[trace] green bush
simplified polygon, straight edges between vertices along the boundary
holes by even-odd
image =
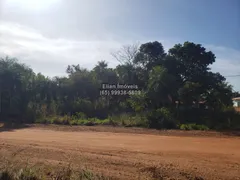
[[[173,117],[172,112],[168,109],[163,107],[159,109],[151,111],[148,115],[147,117],[148,121],[148,124],[150,128],[165,129],[172,129],[176,128],[176,124],[177,124]]]
[[[181,130],[209,130],[209,128],[208,127],[204,125],[190,124],[181,124],[180,127]]]
[[[209,118],[207,125],[212,129],[219,130],[239,130],[240,128],[240,114],[236,112],[234,108],[232,107],[225,107],[220,111],[212,111],[208,118]]]
[[[107,119],[109,119],[109,124],[112,125],[116,126],[133,127],[148,127],[148,123],[146,118],[145,116],[135,115],[125,114],[127,113],[116,116],[111,116]]]

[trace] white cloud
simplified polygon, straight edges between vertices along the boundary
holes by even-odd
[[[111,60],[110,52],[113,49],[119,48],[122,44],[115,41],[79,41],[57,38],[59,39],[48,38],[39,32],[34,29],[29,28],[18,24],[12,23],[8,23],[4,22],[0,24],[0,51],[4,55],[8,55],[12,57],[17,57],[23,62],[29,65],[37,72],[42,72],[42,73],[50,76],[57,75],[63,75],[68,64],[79,64],[84,67],[88,68],[92,68],[96,63],[98,61],[103,59],[109,61],[110,59],[109,65],[112,66],[116,65],[115,61]]]
[[[41,72],[46,75],[50,76],[61,75],[65,75],[65,70],[68,64],[80,64],[80,66],[87,68],[91,68],[100,60],[105,60],[109,62],[109,66],[113,67],[119,63],[110,56],[110,51],[120,48],[124,44],[128,44],[136,41],[122,39],[121,41],[117,41],[110,37],[106,40],[91,40],[93,39],[87,41],[85,36],[83,39],[73,40],[65,38],[49,38],[40,32],[34,29],[15,23],[0,22],[0,52],[0,56],[7,55],[17,58],[31,67],[32,67],[35,72]],[[216,56],[216,62],[211,67],[214,72],[219,72],[224,76],[240,74],[240,52],[229,48],[210,45],[204,45],[207,49],[212,51]],[[177,43],[184,43],[176,40],[157,40],[163,43],[166,51]],[[226,79],[233,85],[235,90],[240,90],[240,77],[230,78]],[[141,43],[155,40],[140,38],[137,40]]]
[[[4,2],[6,6],[11,7],[17,7],[24,10],[29,10],[33,11],[46,9],[47,8],[52,5],[54,5],[60,1],[58,0],[5,0]]]
[[[212,51],[216,56],[216,62],[211,66],[212,70],[212,71],[221,73],[222,75],[226,76],[227,81],[234,86],[234,90],[240,91],[240,76],[234,77],[227,77],[229,76],[236,75],[240,75],[240,51],[235,50],[230,48],[223,47],[210,45],[207,45],[206,48]]]

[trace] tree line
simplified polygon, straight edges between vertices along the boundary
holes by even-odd
[[[32,69],[24,64],[20,63],[17,59],[8,57],[0,59],[0,121],[34,122],[38,119],[56,116],[66,116],[71,117],[79,114],[85,118],[96,118],[100,120],[123,114],[127,114],[131,117],[136,117],[143,118],[146,126],[156,128],[175,128],[180,124],[200,124],[205,125],[210,128],[238,128],[240,124],[240,120],[238,114],[234,112],[232,101],[233,97],[240,94],[233,91],[232,87],[221,74],[212,72],[209,66],[215,62],[216,58],[212,51],[208,51],[200,44],[196,44],[192,42],[185,42],[182,44],[177,44],[166,52],[162,44],[157,41],[144,43],[140,45],[130,45],[124,46],[118,51],[112,53],[113,57],[119,61],[119,65],[114,68],[109,68],[107,61],[99,61],[95,67],[90,70],[79,65],[69,65],[66,69],[67,76],[50,78],[40,73],[36,74]],[[104,84],[120,84],[137,85],[141,92],[140,94],[112,95],[104,96],[100,94],[101,85]]]

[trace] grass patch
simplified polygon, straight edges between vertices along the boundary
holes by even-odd
[[[7,169],[0,171],[0,180],[42,180],[46,179],[63,180],[109,180],[111,179],[102,175],[96,174],[91,171],[83,169],[84,170],[77,171],[73,171],[73,170],[69,165],[68,167],[58,170],[60,171],[53,172],[46,174],[42,174],[38,171],[37,173],[37,171],[30,168],[25,168],[17,170],[13,169],[9,170],[10,169]]]

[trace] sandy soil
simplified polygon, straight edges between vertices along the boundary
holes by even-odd
[[[33,127],[7,131],[0,132],[0,163],[2,166],[7,158],[15,162],[27,162],[34,165],[55,167],[66,164],[71,163],[75,169],[83,167],[116,179],[175,179],[198,180],[204,179],[229,180],[235,180],[240,179],[240,138],[227,136],[214,136],[217,134],[206,136],[176,136],[177,133],[165,133],[160,134],[135,133],[122,130],[111,132],[101,132],[103,129],[86,130],[72,131],[63,128],[43,127]]]

